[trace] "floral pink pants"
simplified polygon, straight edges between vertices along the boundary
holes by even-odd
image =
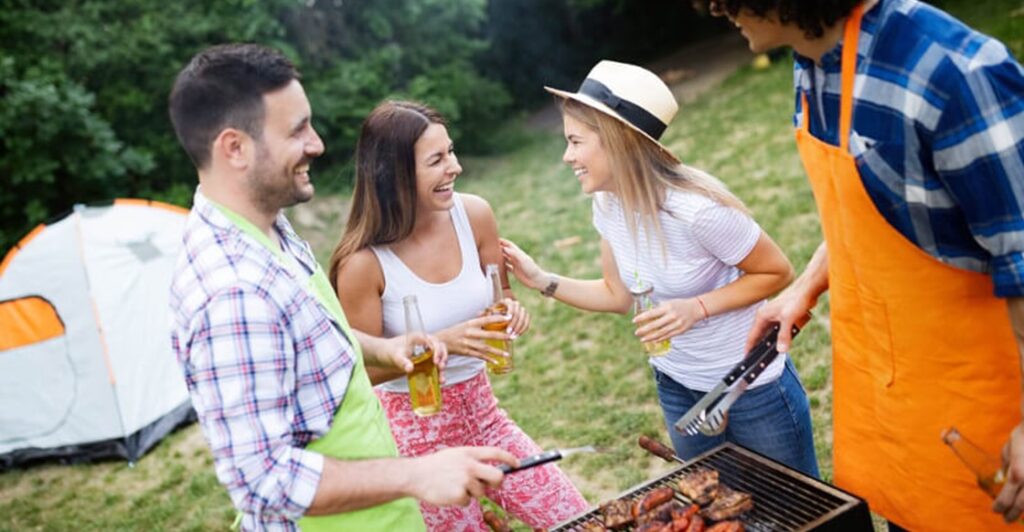
[[[439,414],[427,417],[416,416],[412,411],[407,393],[396,393],[376,390],[387,414],[392,432],[402,456],[419,456],[449,447],[466,446],[493,446],[502,448],[521,458],[542,452],[539,446],[515,424],[499,406],[484,371],[471,379],[442,389],[443,409]],[[553,463],[508,474],[500,488],[487,490],[486,495],[507,512],[533,528],[547,528],[587,510],[589,505],[564,473]],[[435,531],[470,531],[489,530],[482,517],[482,508],[477,500],[464,507],[438,507],[420,502],[420,506],[428,529]]]

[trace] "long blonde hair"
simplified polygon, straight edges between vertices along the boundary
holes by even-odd
[[[703,195],[722,205],[734,208],[749,215],[749,211],[743,203],[727,189],[721,181],[706,173],[678,162],[661,147],[619,120],[595,109],[571,99],[565,99],[562,104],[562,113],[570,116],[596,132],[608,159],[613,178],[614,194],[622,204],[628,229],[636,240],[638,231],[637,220],[658,238],[664,252],[664,241],[659,214],[663,210],[667,190],[671,188]]]

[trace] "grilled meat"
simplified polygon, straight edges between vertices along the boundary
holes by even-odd
[[[705,526],[704,520],[699,514],[693,516],[689,521],[688,525],[685,532],[704,532]]]
[[[596,521],[592,521],[584,524],[580,531],[581,532],[607,532],[610,530]]]
[[[675,457],[674,451],[661,443],[644,435],[640,435],[638,441],[639,446],[656,456],[670,462],[674,461]]]
[[[669,524],[658,521],[652,521],[642,525],[638,526],[635,530],[637,532],[672,532],[671,525]]]
[[[679,511],[683,508],[681,504],[676,501],[672,500],[638,516],[635,521],[638,527],[651,522],[657,522],[666,523],[671,522],[673,513]]]
[[[718,495],[710,505],[703,509],[701,513],[704,517],[713,521],[721,521],[731,519],[743,513],[752,509],[754,505],[751,495],[747,493],[733,490],[723,485],[720,486]]]
[[[705,532],[744,532],[744,527],[742,523],[743,522],[732,520],[720,522],[705,530]]]
[[[653,490],[647,494],[634,505],[633,512],[634,518],[638,517],[665,503],[670,501],[674,498],[675,492],[670,486],[663,486]]]
[[[633,505],[629,500],[615,499],[604,504],[600,507],[600,511],[604,518],[604,526],[610,529],[617,529],[626,527],[634,522]]]
[[[672,511],[672,520],[686,519],[688,520],[699,512],[700,508],[697,504],[692,504],[685,507],[679,505]]]
[[[702,506],[706,505],[717,497],[719,488],[718,472],[716,470],[704,469],[698,469],[685,475],[678,481],[678,485],[680,492],[696,503]]]
[[[493,532],[512,532],[512,529],[506,520],[491,511],[483,511],[483,519]]]

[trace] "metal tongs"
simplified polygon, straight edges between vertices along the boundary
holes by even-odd
[[[552,462],[573,454],[584,452],[599,452],[599,450],[592,446],[576,447],[577,448],[558,449],[552,450],[526,457],[520,460],[518,467],[513,467],[506,464],[501,464],[497,466],[504,474],[507,474]]]
[[[675,423],[674,427],[678,432],[693,436],[699,433],[711,436],[720,434],[725,428],[729,408],[761,374],[768,365],[776,359],[779,354],[776,347],[780,327],[780,323],[774,323],[742,360],[729,371],[715,387],[706,394]],[[796,336],[800,327],[795,323],[792,328],[792,335]],[[806,322],[805,318],[800,325]]]

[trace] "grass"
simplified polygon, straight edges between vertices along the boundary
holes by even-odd
[[[592,504],[596,504],[671,467],[643,451],[634,443],[640,433],[667,441],[649,370],[625,316],[586,314],[517,287],[516,292],[534,316],[532,330],[517,342],[517,370],[493,381],[502,406],[545,448],[591,444],[608,450],[598,455],[578,455],[560,464]],[[216,481],[208,448],[196,425],[171,435],[133,468],[119,462],[75,466],[47,465],[0,474],[0,530],[224,530],[235,515],[225,490]],[[798,269],[804,266],[821,238],[811,193],[798,160],[789,123],[792,106],[790,65],[784,61],[764,71],[742,70],[719,87],[681,110],[664,140],[683,159],[720,177],[751,209],[762,226],[777,240]],[[594,277],[600,275],[597,236],[590,223],[590,202],[560,158],[563,142],[557,134],[529,133],[522,146],[499,157],[465,158],[460,190],[485,196],[495,209],[503,235],[515,240],[546,268],[569,276]],[[817,454],[826,481],[831,475],[831,411],[829,341],[826,297],[795,344],[792,355],[811,400]],[[1019,58],[1024,50],[1024,3],[1001,0],[945,1],[943,7],[1009,44]],[[339,194],[316,198],[310,207],[294,214],[294,221],[324,264],[340,232],[347,199]],[[577,245],[555,245],[574,235],[581,238]]]

